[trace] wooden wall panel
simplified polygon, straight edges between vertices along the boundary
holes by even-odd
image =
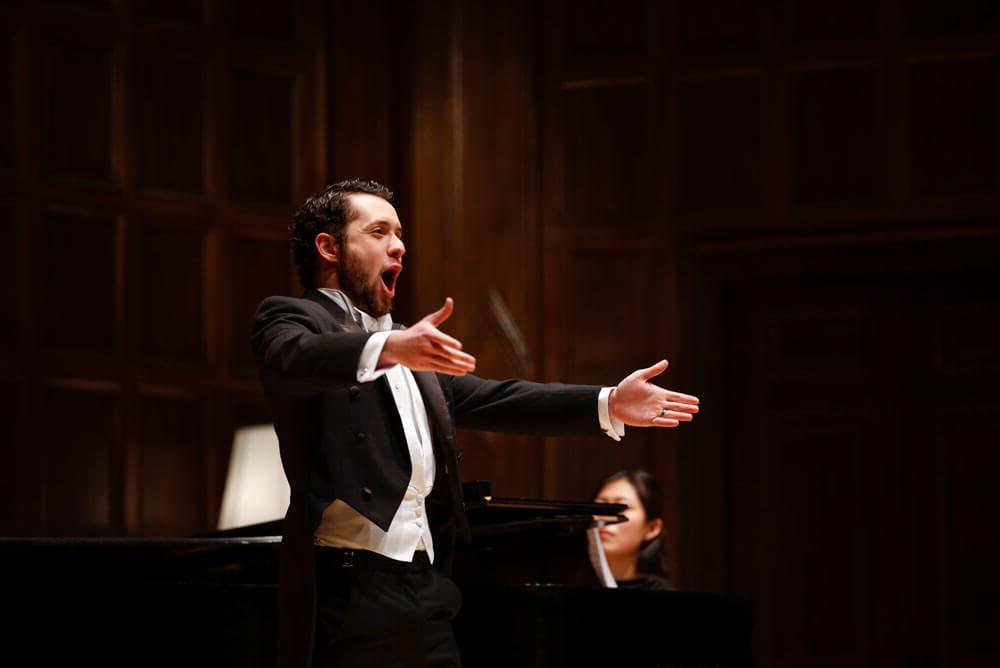
[[[990,570],[1000,555],[1000,535],[992,529],[996,512],[994,471],[1000,463],[995,445],[1000,437],[1000,392],[996,390],[995,376],[1000,367],[1000,355],[994,342],[1000,329],[1000,297],[993,286],[971,277],[960,286],[944,284],[934,296],[928,338],[933,354],[931,372],[922,390],[942,395],[924,439],[930,442],[936,477],[928,487],[934,490],[936,537],[943,547],[935,564],[940,582],[938,606],[944,635],[941,649],[943,664],[961,666],[983,665],[1000,657],[1000,646],[993,631],[1000,619],[989,602],[1000,593],[1000,586]]]
[[[631,54],[639,58],[647,56],[647,48],[645,26],[649,19],[647,3],[643,0],[630,0],[617,4],[613,11],[608,12],[608,6],[599,0],[585,0],[565,5],[563,17],[566,27],[566,47],[569,60],[585,55],[614,56]]]
[[[46,46],[44,53],[41,148],[42,168],[45,175],[108,183],[113,181],[112,164],[112,103],[113,49],[107,46],[85,45],[63,40],[54,40]]]
[[[462,108],[451,94],[455,83],[451,44],[453,24],[449,19],[449,6],[444,3],[427,3],[402,16],[406,25],[414,26],[412,32],[401,31],[408,39],[402,43],[398,58],[408,51],[412,54],[413,68],[408,79],[402,81],[406,94],[401,102],[413,111],[402,125],[400,150],[405,156],[400,165],[401,190],[409,191],[410,195],[400,200],[410,224],[406,233],[407,263],[400,288],[412,285],[409,312],[403,298],[397,312],[401,318],[410,317],[411,322],[436,309],[453,288],[447,271],[454,265],[446,261],[455,235],[455,193],[461,191],[452,185],[464,172],[453,162],[461,156],[460,125],[454,121]],[[338,123],[333,128],[332,142],[344,131]],[[383,75],[378,74],[364,79],[380,83]],[[381,145],[372,147],[375,154],[380,155]],[[377,90],[371,97],[379,98]],[[410,4],[410,11],[418,7]]]
[[[978,303],[960,304],[938,311],[934,329],[936,371],[943,376],[957,378],[1000,372],[1000,357],[996,344],[1000,337],[1000,303]]]
[[[0,302],[8,306],[0,311],[0,346],[9,347],[18,342],[20,325],[19,290],[20,278],[18,270],[18,251],[21,226],[13,208],[0,206],[0,227],[3,231],[0,235]],[[0,357],[7,357],[8,353],[0,352]]]
[[[646,0],[632,0],[616,3],[613,11],[609,11],[606,3],[593,0],[563,4],[563,14],[559,17],[565,28],[565,63],[568,70],[586,78],[586,74],[598,72],[628,76],[642,70],[647,58],[651,55],[650,33],[648,27],[652,19],[650,3]]]
[[[864,40],[876,37],[879,30],[879,4],[868,0],[843,0],[839,2],[813,3],[793,2],[787,3],[789,18],[791,42],[799,43],[826,41]]]
[[[997,171],[999,137],[998,120],[998,87],[1000,83],[996,58],[980,60],[960,60],[913,64],[908,71],[910,86],[910,128],[912,184],[914,195],[920,197],[939,196],[996,191],[1000,182]]]
[[[901,2],[769,3],[758,14],[759,42],[685,42],[686,19],[718,4],[677,3],[678,44],[666,44],[664,75],[677,96],[679,193],[683,342],[699,370],[693,390],[702,397],[704,409],[693,428],[682,434],[680,475],[685,586],[741,594],[754,603],[755,666],[990,665],[997,661],[996,617],[988,602],[997,595],[991,564],[997,560],[996,503],[986,492],[996,438],[997,296],[998,95],[997,40],[1000,16],[994,3]],[[712,117],[689,111],[691,87],[738,77],[760,77],[764,181],[759,215],[740,217],[689,207],[685,188],[696,166],[686,160],[691,124]],[[724,157],[705,157],[707,191],[727,182],[730,172]],[[732,35],[735,16],[715,21],[705,32]],[[748,121],[736,141],[754,136]]]
[[[859,476],[859,465],[867,445],[857,429],[842,426],[846,410],[826,412],[818,411],[798,419],[774,419],[762,436],[767,445],[760,463],[764,473],[759,492],[764,496],[760,530],[754,542],[733,547],[740,552],[749,549],[768,556],[769,563],[761,572],[768,581],[754,591],[753,599],[770,610],[760,610],[761,617],[773,622],[765,628],[772,635],[764,640],[780,665],[844,666],[866,664],[867,637],[872,622],[866,600],[870,576],[867,567],[867,537],[872,528],[866,515],[872,501],[864,476]],[[745,499],[733,498],[734,507]]]
[[[331,34],[328,57],[330,64],[327,79],[331,103],[328,107],[329,147],[332,180],[364,176],[395,188],[400,196],[396,206],[405,208],[414,193],[408,193],[397,183],[400,151],[398,126],[400,77],[395,67],[404,46],[395,37],[394,21],[406,22],[402,7],[383,0],[365,5],[339,0],[329,4],[328,12]],[[432,12],[429,6],[413,6],[408,9],[425,17]],[[371,44],[380,44],[383,48],[371,49]]]
[[[800,397],[792,397],[791,387],[780,386],[787,381],[791,383],[809,381],[818,372],[838,384],[850,384],[865,380],[871,371],[870,351],[876,343],[874,331],[878,323],[872,312],[853,302],[842,303],[843,296],[827,297],[823,293],[825,286],[816,286],[815,291],[827,299],[815,298],[817,303],[808,305],[796,303],[793,307],[776,307],[773,311],[763,304],[754,304],[760,308],[756,315],[764,321],[760,326],[765,328],[763,344],[759,354],[773,385],[779,385],[774,396],[765,396],[766,401],[776,401],[783,397],[790,401],[826,401],[831,395]],[[864,290],[845,281],[845,290]],[[860,295],[854,294],[853,299],[861,302]]]
[[[200,194],[204,191],[204,156],[206,89],[206,73],[203,63],[168,59],[152,55],[138,58],[134,68],[135,112],[135,138],[137,185],[141,188],[163,189]]]
[[[7,447],[0,448],[0,508],[5,509],[0,515],[0,535],[13,535],[23,519],[18,512],[18,485],[26,482],[19,474],[24,456],[17,448],[10,445],[20,443],[19,431],[22,426],[20,410],[20,389],[16,383],[0,381],[0,442],[8,444]]]
[[[142,18],[191,25],[203,23],[206,4],[203,0],[134,0],[135,13]]]
[[[238,69],[233,74],[232,126],[230,130],[231,166],[231,185],[233,197],[243,201],[276,204],[286,209],[292,200],[292,97],[294,78],[284,75]]]
[[[766,174],[762,145],[762,116],[761,83],[757,76],[688,81],[680,84],[678,90],[680,117],[678,136],[681,181],[678,188],[678,209],[684,213],[752,210],[762,207]]]
[[[43,532],[50,535],[117,535],[123,531],[123,515],[121,489],[123,481],[122,410],[119,394],[115,392],[51,387],[42,391],[35,409],[37,436],[37,467],[40,484],[40,522]]]
[[[573,377],[614,380],[642,364],[645,358],[646,327],[640,320],[633,329],[621,325],[634,321],[636,313],[642,313],[649,303],[646,289],[654,273],[651,268],[652,258],[643,248],[609,244],[611,248],[601,249],[578,248],[570,252],[565,270],[557,282],[562,285],[562,298],[550,308],[563,307],[564,326],[560,328],[567,340],[564,372]],[[595,309],[602,313],[602,317],[595,317]],[[568,284],[568,278],[572,278],[572,288]]]
[[[237,394],[232,397],[231,401],[232,407],[231,416],[233,429],[245,426],[272,423],[270,406],[262,395]]]
[[[145,396],[141,398],[139,414],[140,466],[140,534],[151,536],[188,536],[203,530],[207,525],[205,496],[208,488],[206,446],[207,420],[205,402],[196,398],[165,396]]]
[[[69,5],[82,8],[95,9],[110,9],[112,5],[112,0],[49,0],[50,3],[56,5]]]
[[[41,341],[45,347],[76,351],[111,353],[119,349],[116,328],[118,314],[116,267],[121,259],[118,255],[116,221],[109,216],[63,211],[47,211],[43,215],[40,226],[34,231],[32,256],[35,260],[33,283],[37,291],[35,312]]]
[[[874,497],[865,462],[873,442],[880,434],[873,405],[877,384],[879,331],[877,313],[864,304],[865,286],[845,284],[836,287],[814,284],[808,297],[783,294],[774,282],[757,280],[770,296],[761,300],[754,289],[735,290],[727,359],[733,364],[730,415],[732,423],[742,425],[731,435],[728,503],[732,541],[728,553],[732,589],[755,600],[758,651],[781,665],[842,666],[866,663],[871,622],[867,599],[870,583],[868,549],[872,530],[871,509],[881,500]]]
[[[228,5],[235,36],[242,39],[257,40],[268,42],[291,42],[294,36],[294,14],[298,4],[289,2],[275,2],[271,0],[239,0]]]
[[[232,358],[232,367],[235,372],[256,376],[256,363],[250,347],[250,331],[257,306],[264,297],[280,294],[295,294],[296,286],[287,241],[283,239],[271,239],[235,237],[232,241],[231,281],[234,288],[230,327]]]
[[[992,603],[1000,591],[994,571],[1000,557],[1000,537],[994,529],[996,521],[996,472],[1000,466],[1000,453],[995,445],[1000,441],[1000,411],[995,404],[970,409],[958,407],[938,412],[936,427],[944,484],[941,490],[943,508],[944,577],[948,586],[943,605],[947,638],[947,665],[960,666],[984,665],[983,658],[1000,656],[1000,641],[994,631],[1000,623],[1000,615]]]
[[[743,595],[754,602],[756,663],[774,666],[858,666],[908,662],[920,665],[982,665],[997,655],[996,643],[986,629],[996,622],[986,600],[996,592],[989,574],[998,546],[988,518],[997,513],[983,471],[994,470],[998,399],[993,378],[1000,361],[992,344],[1000,318],[996,290],[989,278],[998,266],[995,240],[872,245],[706,252],[714,259],[699,266],[700,300],[691,327],[711,339],[695,358],[710,389],[702,397],[727,415],[725,422],[693,433],[681,469],[686,479],[708,469],[707,481],[687,481],[684,490],[686,527],[702,527],[684,536],[706,552],[688,544],[685,572],[704,585]],[[706,288],[717,271],[727,277],[717,295]]]
[[[283,239],[294,199],[322,187],[326,162],[324,48],[321,3],[314,0],[256,2],[139,0],[126,2],[21,4],[0,9],[0,125],[1,217],[4,223],[0,297],[8,304],[0,335],[0,385],[18,394],[18,432],[0,447],[0,462],[15,462],[14,526],[24,535],[66,532],[112,534],[199,533],[214,524],[232,431],[231,395],[238,394],[265,420],[261,392],[246,351],[250,316],[263,293],[296,292]],[[31,449],[41,433],[58,445],[57,455],[78,445],[85,477],[67,487],[65,469],[47,469]],[[79,408],[68,408],[60,425],[51,426],[48,399],[52,392],[61,407],[80,395]],[[42,502],[47,489],[63,495],[56,506]],[[87,462],[106,455],[113,462],[102,470]],[[88,486],[94,489],[91,507],[83,502]],[[266,252],[252,245],[266,238]]]
[[[678,2],[676,12],[677,29],[682,47],[693,52],[714,50],[721,51],[732,51],[755,49],[760,45],[762,25],[761,16],[761,1],[743,2],[739,0],[711,0],[707,2]]]
[[[649,204],[654,194],[654,176],[651,168],[650,100],[645,86],[625,86],[620,87],[572,90],[565,93],[566,115],[566,152],[564,160],[566,185],[565,208],[567,219],[572,225],[594,224],[623,226],[644,226],[650,224]]]
[[[207,304],[211,303],[208,294],[206,268],[213,265],[215,257],[211,247],[212,230],[206,222],[201,220],[168,221],[152,219],[137,220],[132,232],[135,236],[132,252],[137,269],[133,280],[136,321],[139,325],[139,351],[144,359],[167,363],[205,364],[210,356],[207,347]]]
[[[814,204],[834,202],[864,202],[879,198],[886,192],[885,159],[887,147],[880,95],[884,88],[877,72],[872,67],[801,72],[795,75],[791,87],[794,162],[795,198],[799,204]]]
[[[13,166],[15,162],[15,132],[14,96],[15,92],[14,61],[15,53],[13,32],[0,31],[0,166]]]
[[[933,36],[963,34],[981,34],[1000,29],[1000,10],[995,3],[985,0],[973,0],[957,3],[946,0],[905,0],[902,5],[908,32],[918,36]]]

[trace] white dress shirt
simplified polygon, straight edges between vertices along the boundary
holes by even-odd
[[[366,343],[358,361],[357,382],[370,382],[386,376],[403,428],[412,467],[411,477],[402,501],[391,521],[388,531],[384,531],[350,506],[337,498],[325,509],[319,526],[315,532],[315,543],[323,546],[369,550],[390,558],[406,562],[412,561],[416,550],[426,550],[431,563],[434,558],[433,543],[426,514],[425,499],[433,489],[436,466],[426,408],[411,371],[400,364],[378,370],[378,361],[392,326],[391,316],[387,314],[377,319],[355,308],[341,291],[324,288],[320,290],[342,307],[366,330],[374,333]],[[598,415],[601,428],[607,435],[617,441],[624,435],[624,424],[609,416],[608,399],[612,388],[602,388],[598,398]]]

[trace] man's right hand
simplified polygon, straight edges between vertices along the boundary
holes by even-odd
[[[474,357],[463,352],[461,342],[437,329],[453,314],[454,301],[449,296],[440,310],[426,316],[413,326],[405,330],[393,331],[386,339],[378,364],[379,368],[401,364],[413,371],[429,371],[458,376],[462,376],[475,370],[476,361]]]

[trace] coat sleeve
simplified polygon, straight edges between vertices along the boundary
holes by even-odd
[[[318,320],[322,315],[315,312],[322,308],[307,301],[283,297],[269,297],[258,306],[252,331],[252,346],[262,378],[266,385],[291,395],[307,396],[357,383],[357,368],[361,352],[371,334],[362,331],[322,330]]]
[[[602,387],[589,385],[573,385],[558,383],[538,383],[522,380],[486,380],[470,374],[459,377],[441,375],[442,383],[451,404],[457,426],[490,431],[525,433],[550,436],[569,435],[595,435],[601,433],[598,411],[598,396]]]

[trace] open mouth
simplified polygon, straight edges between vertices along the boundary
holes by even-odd
[[[380,278],[385,292],[389,297],[394,297],[397,278],[402,269],[402,265],[394,265],[387,269],[380,274]]]

